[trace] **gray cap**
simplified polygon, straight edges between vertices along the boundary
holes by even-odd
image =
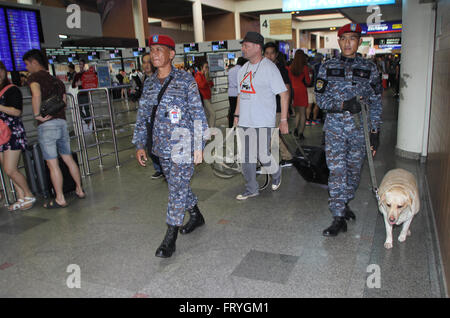
[[[260,33],[251,31],[249,33],[248,31],[241,43],[241,44],[245,42],[249,42],[261,45],[261,47],[264,47],[264,38]]]

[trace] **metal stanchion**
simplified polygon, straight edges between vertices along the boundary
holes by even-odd
[[[76,109],[78,104],[77,99],[78,98],[70,93],[65,94],[72,100],[72,107],[69,108],[71,112],[74,129],[75,135],[76,133],[77,139],[78,148],[80,155],[81,169],[80,169],[82,177],[86,176],[85,166],[85,162],[82,149],[82,145],[80,137],[80,128],[82,131],[82,126],[80,122],[78,121],[77,116],[77,109]]]
[[[83,163],[85,167],[85,171],[86,175],[91,175],[88,152],[87,151],[86,142],[83,129],[82,126],[82,120],[80,112],[80,107],[78,99],[80,92],[79,90],[76,97],[76,104],[75,111],[76,119],[78,123],[79,134],[81,142],[82,147],[81,152],[83,153],[82,157],[83,159]]]
[[[2,187],[5,200],[6,204],[4,205],[9,206],[11,204],[8,194],[7,187],[4,176],[3,171],[3,170],[0,166],[0,179]]]
[[[90,91],[88,92],[89,96],[89,106],[91,115],[91,119],[93,131],[96,143],[97,152],[99,157],[99,167],[103,167],[103,161],[102,157],[101,148],[99,142],[97,129],[95,121],[95,113],[93,105],[92,96],[92,91]]]
[[[112,108],[112,104],[109,97],[109,91],[107,88],[106,91],[108,104],[108,108],[110,116],[111,129],[113,141],[114,150],[116,159],[116,168],[119,168],[120,166],[119,156],[117,142],[116,134],[115,130],[114,117],[114,112]]]

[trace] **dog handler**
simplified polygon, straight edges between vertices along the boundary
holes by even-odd
[[[136,145],[136,157],[140,165],[145,167],[147,159],[145,149],[148,133],[152,136],[149,141],[153,145],[148,145],[154,154],[159,157],[162,169],[168,183],[169,195],[166,223],[168,227],[164,240],[157,250],[155,256],[165,258],[170,257],[175,250],[175,244],[179,230],[181,234],[187,234],[205,223],[204,219],[197,205],[198,200],[190,188],[190,181],[194,172],[194,164],[200,164],[203,159],[203,149],[205,145],[202,135],[208,127],[206,117],[202,105],[196,82],[190,73],[178,70],[171,65],[175,55],[175,41],[168,36],[160,35],[155,35],[149,39],[151,62],[157,70],[145,83],[142,97],[140,101],[134,135],[132,143]],[[190,213],[190,218],[186,225],[182,227],[186,211]],[[194,123],[199,126],[194,135]],[[181,144],[182,151],[178,148]]]
[[[341,51],[341,55],[324,63],[320,68],[315,87],[316,98],[319,107],[327,112],[327,117],[325,125],[325,148],[327,164],[330,171],[328,183],[329,195],[329,207],[332,213],[333,219],[332,225],[323,231],[323,236],[336,236],[341,231],[345,232],[347,228],[346,219],[356,219],[355,215],[348,206],[349,201],[353,199],[360,180],[361,168],[365,158],[365,143],[363,126],[361,116],[361,105],[359,101],[360,96],[370,106],[369,115],[370,139],[373,157],[379,144],[379,131],[381,123],[382,104],[381,99],[382,87],[376,65],[370,61],[356,55],[358,48],[362,44],[361,33],[361,27],[357,24],[347,24],[338,30],[338,41]]]

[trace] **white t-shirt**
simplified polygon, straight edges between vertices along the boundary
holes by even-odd
[[[276,65],[267,58],[263,58],[259,63],[253,64],[248,62],[240,69],[238,74],[240,107],[239,116],[239,126],[246,127],[275,127],[276,121],[276,95],[288,90]]]
[[[241,66],[239,65],[237,65],[233,67],[228,71],[228,96],[235,97],[239,96],[238,95],[238,72],[241,68]]]

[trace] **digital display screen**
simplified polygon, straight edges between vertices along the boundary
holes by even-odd
[[[13,71],[13,66],[10,48],[8,32],[3,32],[0,32],[0,60],[4,63],[7,70],[8,71]],[[5,13],[3,8],[0,8],[0,29],[6,31],[7,29],[7,21],[6,23]]]
[[[213,51],[226,50],[228,49],[227,41],[215,41],[213,42],[212,43],[212,49]]]
[[[94,60],[93,59],[93,58],[90,54],[88,57],[89,62],[90,61]]]
[[[228,53],[228,59],[235,59],[235,53]]]
[[[16,71],[25,71],[26,67],[24,62],[22,59],[23,55],[28,51],[32,49],[40,49],[40,42],[38,20],[36,11],[23,10],[19,9],[6,9],[11,40],[13,57],[14,59]]]
[[[137,49],[133,49],[133,56],[138,57],[145,54],[145,48],[135,48]]]
[[[110,58],[115,58],[115,54],[114,53],[110,53]]]
[[[72,57],[68,57],[68,62],[72,63],[73,62],[73,58]]]
[[[289,48],[289,43],[285,42],[281,42],[283,41],[279,42],[279,51],[286,55],[287,56],[289,55],[289,51],[290,47]]]
[[[198,52],[198,44],[196,43],[192,43],[188,44],[184,44],[184,52],[187,53],[194,52]]]
[[[48,59],[48,63],[50,64],[54,64],[54,60],[52,59]]]

